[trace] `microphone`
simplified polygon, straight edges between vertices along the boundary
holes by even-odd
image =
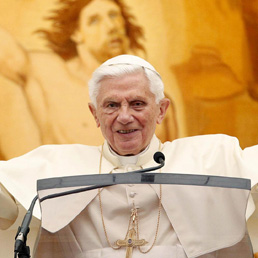
[[[153,159],[154,159],[156,163],[163,164],[165,161],[165,157],[163,153],[161,152],[156,152],[153,157]]]

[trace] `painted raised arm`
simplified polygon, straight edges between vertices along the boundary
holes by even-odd
[[[29,68],[29,58],[28,54],[25,49],[21,46],[9,32],[0,27],[0,74],[9,79],[19,84],[20,85],[25,85]]]

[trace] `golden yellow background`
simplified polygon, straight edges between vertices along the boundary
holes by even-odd
[[[145,39],[143,43],[147,53],[146,57],[156,68],[160,73],[165,83],[166,92],[173,101],[175,115],[168,115],[165,126],[157,131],[162,140],[172,140],[178,137],[212,133],[224,133],[238,137],[242,147],[250,146],[258,142],[257,126],[258,122],[257,113],[258,109],[256,88],[258,77],[256,73],[258,60],[257,39],[258,9],[256,0],[245,1],[235,0],[183,0],[146,0],[140,1],[130,0],[124,1],[130,8],[130,12],[135,16],[137,24],[143,28]],[[28,104],[23,89],[4,77],[0,77],[0,151],[2,159],[8,159],[22,154],[42,144],[51,143],[81,143],[92,144],[92,137],[82,139],[57,141],[44,141],[35,119],[31,114],[31,108]],[[17,41],[28,51],[51,51],[46,47],[46,42],[35,33],[36,30],[49,27],[50,23],[44,19],[56,5],[53,0],[0,0],[0,25],[11,33]],[[91,131],[98,132],[93,122]],[[102,142],[96,140],[96,144]]]

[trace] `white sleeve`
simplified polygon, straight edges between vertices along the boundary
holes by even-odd
[[[18,213],[18,208],[16,204],[14,199],[12,197],[2,185],[0,183],[0,229],[6,229],[14,223],[17,217]]]
[[[257,145],[250,147],[246,148],[243,150],[243,154],[242,156],[245,163],[245,164],[249,169],[250,176],[252,180],[252,186],[256,185],[258,182],[258,145]]]

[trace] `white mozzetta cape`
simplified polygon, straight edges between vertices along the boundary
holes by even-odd
[[[258,182],[258,174],[257,170],[258,166],[258,146],[254,146],[243,150],[239,147],[238,139],[224,135],[206,135],[179,139],[172,142],[167,142],[161,146],[161,150],[164,154],[166,158],[166,164],[162,171],[168,173],[198,174],[248,178],[252,180],[252,186]],[[0,181],[13,196],[27,209],[36,193],[36,180],[44,178],[69,176],[74,175],[95,174],[99,173],[99,164],[101,148],[81,145],[49,145],[40,147],[24,156],[0,163]],[[163,207],[188,257],[195,257],[212,251],[215,245],[217,249],[227,247],[236,243],[243,238],[245,229],[241,228],[239,232],[235,232],[235,239],[228,239],[221,237],[212,240],[206,237],[207,227],[203,226],[197,227],[198,223],[205,225],[207,223],[202,223],[202,216],[194,218],[194,224],[189,219],[189,215],[186,211],[190,201],[182,202],[174,197],[174,202],[171,202],[171,195],[169,187],[163,187],[163,196],[162,201]],[[50,232],[56,232],[67,225],[90,204],[92,200],[96,197],[97,191],[92,191],[79,196],[77,199],[73,196],[71,200],[67,199],[62,199],[66,202],[56,202],[58,212],[51,212],[51,208],[47,207],[47,202],[43,203],[47,212],[43,218],[42,226]],[[136,166],[144,168],[156,165],[152,158],[155,152],[159,150],[159,142],[155,135],[148,150],[139,157]],[[104,157],[102,163],[102,173],[109,173],[120,168],[119,159],[110,153],[107,143],[104,143]],[[247,210],[247,217],[255,210],[253,204],[250,199]],[[207,229],[210,231],[223,232],[223,230],[231,230],[229,226],[218,230],[217,226]],[[158,195],[159,191],[159,187],[153,185],[152,187]],[[196,210],[202,210],[203,206],[201,204],[193,208]],[[35,212],[35,216],[40,217],[40,211],[38,208]],[[216,201],[217,196],[211,196]],[[207,201],[204,206],[210,205]],[[209,219],[217,219],[211,217],[211,213]],[[61,216],[65,212],[66,216]]]

